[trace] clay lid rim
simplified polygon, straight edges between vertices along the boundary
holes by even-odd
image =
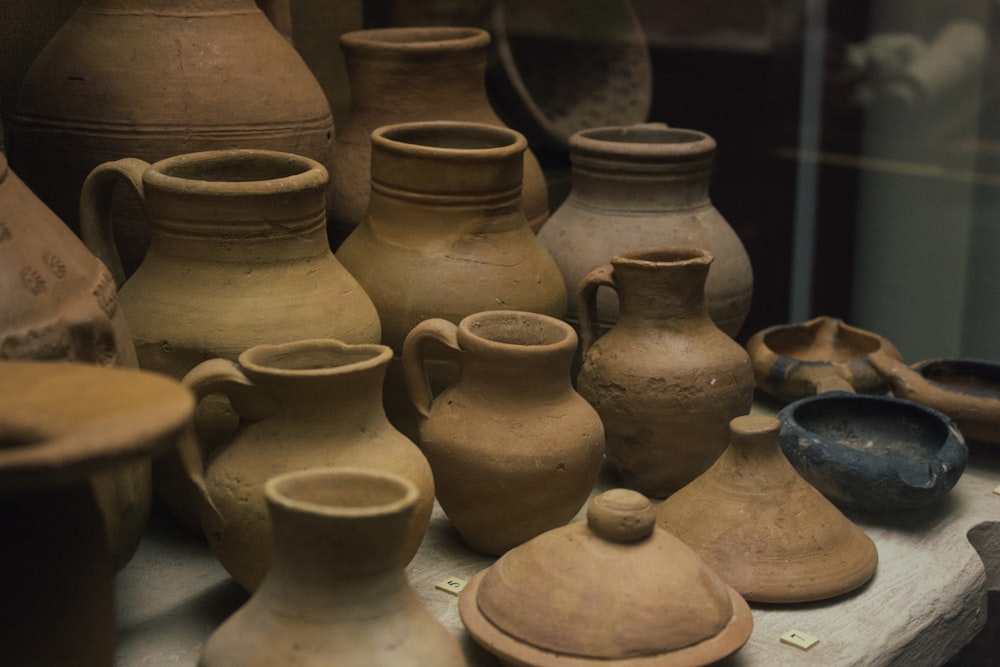
[[[516,638],[499,629],[480,611],[477,602],[479,586],[489,567],[472,576],[459,597],[459,608],[461,620],[474,640],[499,658],[534,667],[684,667],[708,664],[722,659],[734,653],[742,647],[750,637],[753,627],[753,619],[748,603],[730,586],[726,585],[733,609],[733,615],[721,632],[698,643],[678,650],[657,654],[614,659],[592,658],[562,654],[535,647]]]

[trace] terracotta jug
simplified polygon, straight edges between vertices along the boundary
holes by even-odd
[[[143,461],[167,447],[192,414],[193,400],[174,380],[133,369],[109,368],[73,362],[0,361],[0,605],[0,637],[4,665],[111,667],[115,660],[115,630],[112,567],[103,519],[88,482],[96,473],[113,471],[125,464]]]
[[[779,442],[780,422],[775,417],[741,416],[730,421],[731,444],[710,469],[659,505],[657,523],[686,543],[748,601],[772,603],[795,603],[825,599],[852,591],[867,582],[875,573],[878,558],[875,543],[800,475],[783,455]]]
[[[329,179],[324,166],[307,158],[279,152],[243,149],[180,155],[152,164],[131,157],[98,166],[86,180],[80,205],[83,237],[89,248],[108,265],[119,280],[124,276],[111,226],[110,195],[119,180],[129,185],[140,197],[152,234],[149,250],[138,270],[120,288],[120,300],[134,338],[140,366],[179,378],[199,363],[215,356],[234,360],[242,351],[262,343],[278,343],[310,338],[334,338],[350,343],[379,343],[380,328],[376,309],[359,285],[332,255],[326,237],[325,190]],[[154,483],[158,494],[185,525],[196,529],[199,517],[177,458],[169,455],[154,464]],[[222,410],[200,409],[199,416],[216,415]]]
[[[586,519],[549,531],[512,550],[470,580],[459,596],[459,613],[472,638],[508,665],[584,667],[590,666],[621,667],[711,665],[740,649],[752,633],[753,621],[748,604],[682,541],[656,525],[656,507],[651,501],[633,490],[613,489],[595,497],[588,507]]]
[[[406,579],[408,529],[422,495],[410,480],[390,473],[361,468],[338,467],[286,473],[267,480],[264,490],[271,527],[271,566],[261,585],[248,601],[208,638],[198,664],[204,667],[266,667],[295,664],[300,667],[320,667],[330,665],[370,665],[459,667],[466,664],[458,641],[421,604]]]
[[[489,33],[479,28],[442,26],[387,28],[346,32],[340,38],[351,86],[351,114],[337,133],[333,175],[334,198],[331,203],[331,232],[335,245],[361,223],[367,209],[370,190],[371,132],[381,126],[407,122],[445,120],[482,123],[506,128],[491,106],[486,93],[485,75],[490,39]],[[530,227],[536,231],[549,216],[548,194],[545,177],[534,154],[526,148],[521,156],[524,168],[524,210]]]
[[[106,267],[92,255],[77,237],[34,195],[8,166],[4,155],[0,153],[0,304],[0,359],[79,361],[104,366],[137,366],[135,349],[119,303],[113,280]],[[117,469],[97,473],[92,481],[108,534],[114,564],[122,567],[135,551],[146,524],[152,496],[149,461],[138,461]]]
[[[382,409],[382,386],[392,351],[381,345],[348,345],[335,340],[323,339],[254,347],[240,355],[238,365],[226,359],[212,359],[194,368],[182,381],[200,399],[215,393],[226,394],[241,419],[238,429],[213,448],[199,438],[197,429],[188,432],[180,444],[184,464],[202,500],[202,525],[211,548],[228,571],[248,590],[254,590],[267,572],[269,535],[263,488],[265,480],[282,472],[325,466],[363,466],[398,474],[412,481],[419,492],[403,547],[407,562],[416,553],[428,524],[434,500],[434,482],[430,466],[418,448],[389,424]]]
[[[489,311],[465,317],[458,325],[442,319],[425,320],[413,329],[404,343],[403,364],[410,395],[421,416],[420,445],[434,472],[438,502],[467,545],[478,551],[497,555],[573,518],[586,501],[599,474],[604,452],[604,430],[596,411],[571,387],[570,368],[577,345],[577,335],[567,323],[544,315],[513,311]],[[458,381],[434,398],[424,365],[425,347],[434,340],[455,352],[460,370]]]
[[[330,168],[334,141],[333,121],[325,95],[304,62],[251,0],[83,0],[79,8],[41,51],[25,75],[9,129],[11,162],[28,184],[73,230],[79,230],[77,213],[82,186],[89,173],[102,162],[130,156],[152,162],[182,153],[231,148],[259,148],[305,155]],[[124,191],[115,197],[115,226],[127,275],[137,268],[148,242],[148,232],[139,205]]]
[[[457,324],[466,315],[496,308],[536,312],[560,318],[566,314],[566,291],[557,265],[528,227],[522,210],[520,188],[525,138],[512,130],[481,124],[444,121],[411,123],[382,127],[372,132],[372,191],[365,219],[340,247],[335,254],[373,299],[382,323],[383,342],[401,355],[403,339],[422,320],[439,317]],[[390,370],[386,396],[390,418],[406,433],[416,435],[416,417],[398,368]]]
[[[578,132],[571,137],[572,186],[568,199],[555,211],[539,235],[561,269],[569,289],[574,289],[588,272],[618,253],[663,246],[703,247],[715,257],[704,289],[708,312],[719,328],[735,337],[750,308],[753,278],[749,257],[737,234],[713,205],[709,196],[709,182],[716,145],[714,138],[697,130],[671,128],[660,124],[595,128]],[[606,327],[614,322],[618,312],[613,292],[598,296],[596,318]],[[569,317],[578,315],[572,303]]]
[[[594,406],[605,424],[608,459],[620,474],[624,485],[656,498],[665,498],[706,470],[725,449],[729,442],[728,423],[731,418],[748,413],[753,400],[754,378],[747,353],[712,322],[704,303],[704,285],[713,256],[701,249],[665,248],[618,255],[607,265],[595,269],[581,282],[577,298],[582,334],[583,363],[577,380],[579,392]],[[602,285],[616,290],[621,300],[619,319],[607,334],[601,336],[595,296]]]

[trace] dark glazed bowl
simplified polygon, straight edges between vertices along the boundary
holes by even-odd
[[[942,413],[910,401],[891,397],[859,395],[846,392],[832,392],[795,401],[777,415],[782,423],[780,441],[785,455],[802,476],[828,498],[838,505],[878,513],[916,508],[935,503],[955,485],[965,468],[968,452],[964,439],[953,422]]]

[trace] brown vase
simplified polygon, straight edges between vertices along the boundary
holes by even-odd
[[[750,308],[753,278],[749,257],[739,237],[710,201],[709,182],[716,145],[715,139],[700,131],[650,124],[630,126],[596,128],[577,132],[571,139],[572,186],[569,197],[553,214],[539,235],[559,266],[571,291],[590,270],[606,263],[616,254],[654,247],[673,246],[704,248],[715,257],[705,285],[705,299],[709,313],[719,328],[734,337],[740,329]],[[596,318],[607,327],[618,315],[616,296],[611,292],[598,296]],[[578,315],[572,303],[569,317]]]
[[[473,638],[507,665],[557,667],[636,667],[640,665],[710,665],[737,651],[748,640],[754,623],[747,603],[683,542],[655,524],[656,506],[636,491],[615,488],[596,497],[588,507],[586,520],[553,529],[506,553],[494,565],[476,574],[463,589],[459,601],[460,617]]]
[[[100,163],[126,157],[138,157],[151,162],[182,153],[229,148],[261,148],[304,155],[331,167],[334,141],[333,119],[324,92],[292,46],[279,34],[252,0],[83,0],[81,6],[41,51],[25,75],[9,129],[11,162],[27,183],[73,230],[79,230],[77,212],[83,182]],[[127,275],[131,275],[141,260],[149,235],[139,205],[125,193],[115,197],[115,226]]]
[[[322,667],[330,665],[369,665],[461,667],[466,664],[459,643],[419,602],[405,575],[411,517],[421,502],[421,493],[407,478],[364,468],[337,467],[287,473],[268,480],[264,490],[271,527],[272,563],[265,578],[250,600],[219,627],[207,640],[199,662],[202,667],[267,667],[292,664],[302,667]]]
[[[24,184],[8,166],[5,157],[0,153],[0,301],[3,305],[0,315],[0,359],[68,360],[107,366],[137,366],[135,350],[109,271]],[[114,470],[97,473],[92,481],[108,534],[114,563],[121,568],[134,552],[146,524],[152,496],[149,461],[138,461]]]
[[[412,328],[427,318],[443,318],[456,324],[465,316],[483,311],[501,309],[536,312],[560,318],[566,314],[566,290],[557,266],[527,224],[521,205],[520,187],[525,138],[511,130],[482,124],[442,121],[410,123],[382,127],[372,133],[372,191],[365,219],[337,250],[336,256],[364,288],[376,306],[382,325],[382,342],[401,355],[403,341]],[[391,420],[406,433],[416,438],[416,416],[398,368],[390,370],[385,399]]]
[[[410,480],[419,492],[403,545],[407,563],[416,553],[428,524],[434,501],[434,482],[430,466],[417,447],[389,424],[382,408],[382,386],[392,351],[381,345],[347,345],[331,339],[258,346],[240,354],[239,365],[224,359],[213,359],[197,366],[181,381],[201,399],[220,392],[228,397],[241,420],[240,427],[213,448],[199,438],[197,429],[183,437],[179,448],[193,484],[200,492],[203,530],[213,551],[232,576],[248,590],[255,590],[268,569],[270,536],[264,497],[264,481],[283,472],[326,466],[361,466],[398,474]]]
[[[342,240],[361,223],[367,209],[370,187],[371,132],[384,125],[421,121],[447,120],[483,123],[499,127],[506,127],[490,106],[486,92],[485,75],[490,35],[478,27],[392,27],[343,33],[340,40],[351,85],[352,109],[347,121],[338,129],[333,175],[334,197],[331,203],[332,235]],[[524,169],[524,210],[530,227],[536,231],[549,216],[548,195],[545,177],[538,162],[529,149],[522,154]]]
[[[307,158],[273,151],[233,150],[180,155],[151,165],[133,157],[98,166],[85,183],[81,204],[84,242],[121,278],[122,274],[110,222],[110,194],[120,179],[132,187],[142,200],[152,233],[150,248],[138,270],[121,286],[120,299],[134,338],[140,366],[180,378],[198,363],[214,357],[234,360],[241,352],[261,343],[279,343],[310,338],[333,338],[350,343],[378,343],[380,334],[378,315],[364,291],[332,255],[326,238],[325,191],[328,180],[324,166]],[[154,464],[155,491],[187,526],[198,527],[198,513],[177,458],[168,455]]]
[[[125,464],[148,460],[152,454],[165,448],[191,416],[193,404],[190,394],[170,379],[132,369],[108,368],[74,362],[0,361],[0,605],[0,637],[5,665],[63,665],[73,667],[111,667],[115,659],[115,626],[112,583],[113,570],[102,515],[88,481],[97,473],[114,471]]]
[[[589,496],[600,470],[604,449],[604,430],[596,411],[571,387],[570,368],[577,345],[577,335],[567,323],[540,314],[511,311],[489,311],[468,316],[457,325],[442,319],[425,320],[411,331],[404,344],[403,365],[412,399],[421,416],[420,445],[434,472],[438,502],[467,545],[480,552],[497,555],[573,518]],[[455,352],[460,370],[458,381],[435,398],[432,394],[423,361],[426,345],[434,340]]]
[[[596,409],[605,424],[608,459],[621,475],[623,484],[654,497],[665,498],[706,470],[726,448],[729,442],[728,423],[734,417],[749,413],[753,398],[754,380],[747,353],[713,323],[704,305],[704,285],[713,256],[701,249],[667,248],[619,255],[608,265],[595,269],[581,282],[577,300],[582,332],[583,363],[578,378],[578,390]],[[617,291],[621,301],[619,319],[609,332],[601,337],[595,295],[602,285]]]
[[[796,472],[783,453],[779,442],[780,421],[766,416],[742,416],[731,421],[731,445],[709,470],[659,505],[657,523],[686,543],[747,600],[768,603],[796,603],[830,598],[857,589],[874,575],[878,558],[874,542]]]

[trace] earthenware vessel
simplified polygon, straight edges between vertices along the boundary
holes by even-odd
[[[900,359],[874,352],[868,356],[870,362],[891,386],[894,395],[934,408],[954,420],[965,439],[987,443],[1000,443],[1000,364],[984,360],[968,359],[949,359],[925,360],[907,367]]]
[[[527,225],[521,205],[520,187],[525,138],[512,130],[483,124],[444,121],[408,123],[382,127],[372,132],[371,195],[364,220],[337,250],[336,256],[364,288],[376,306],[382,325],[382,341],[400,355],[406,334],[423,319],[442,318],[457,324],[463,317],[486,310],[503,309],[537,312],[561,319],[566,313],[566,290],[555,262]],[[397,364],[390,372],[385,396],[390,417],[406,434],[416,436],[416,415]]]
[[[497,555],[573,518],[588,498],[600,471],[604,450],[604,430],[596,411],[571,387],[570,368],[577,345],[577,335],[567,323],[544,315],[514,311],[489,311],[464,317],[458,325],[442,319],[425,320],[413,329],[404,342],[403,364],[410,395],[420,415],[420,446],[433,468],[438,502],[467,545],[477,551]],[[460,371],[457,382],[434,398],[424,364],[425,347],[435,341],[454,351]]]
[[[27,184],[73,229],[79,231],[78,209],[83,183],[91,171],[103,162],[131,156],[152,162],[182,153],[231,148],[261,148],[304,155],[331,167],[335,130],[328,102],[315,78],[290,44],[278,33],[252,0],[86,0],[42,50],[25,75],[10,125],[10,160]],[[114,196],[115,227],[126,275],[137,269],[148,242],[148,230],[139,204],[124,191]]]
[[[968,455],[964,438],[952,421],[942,413],[911,401],[885,396],[861,395],[842,392],[829,392],[797,400],[785,407],[778,415],[782,422],[781,446],[789,461],[806,480],[836,504],[875,513],[902,511],[938,503],[956,483],[964,470]]]
[[[577,381],[578,391],[595,407],[605,426],[608,460],[620,474],[623,485],[663,499],[705,471],[729,445],[728,420],[750,412],[754,383],[747,352],[714,324],[705,307],[704,286],[713,257],[703,249],[665,248],[618,255],[609,264],[595,269],[581,281],[577,296],[581,330],[583,361]],[[617,323],[602,337],[596,302],[597,291],[604,285],[620,295],[620,312]]]
[[[569,197],[554,213],[538,236],[557,261],[569,289],[573,290],[588,272],[620,253],[664,246],[702,247],[715,257],[705,287],[706,306],[717,326],[731,336],[737,335],[750,307],[753,277],[749,258],[739,237],[710,201],[709,181],[716,145],[715,139],[697,130],[672,128],[659,124],[642,125],[592,128],[575,133],[571,140],[572,185]],[[612,324],[619,313],[614,293],[600,294],[594,317],[605,326]]]
[[[4,665],[61,665],[91,667],[115,664],[115,626],[112,583],[113,569],[102,516],[89,481],[97,473],[114,471],[126,463],[144,461],[167,446],[190,417],[194,405],[190,395],[173,380],[133,369],[109,368],[74,362],[0,361],[0,601],[0,633]]]
[[[779,441],[780,422],[771,416],[741,416],[730,421],[731,445],[707,471],[658,506],[657,523],[687,544],[748,601],[771,603],[798,603],[835,597],[857,589],[874,575],[878,558],[876,547],[871,539],[798,474],[782,453]]]
[[[586,667],[618,667],[646,665],[700,665],[712,663],[737,651],[747,640],[754,624],[747,603],[683,542],[656,525],[656,506],[641,494],[627,489],[614,489],[597,496],[588,507],[587,520],[553,529],[512,550],[470,580],[459,596],[459,610],[464,624],[473,638],[507,665]]]
[[[769,327],[753,335],[747,342],[746,347],[751,359],[757,387],[779,400],[788,402],[827,391],[837,390],[869,394],[878,394],[888,392],[888,385],[867,358],[868,354],[880,351],[889,358],[900,359],[901,355],[893,344],[879,335],[847,324],[837,318],[821,316],[801,323]]]
[[[238,364],[224,359],[209,360],[192,369],[182,381],[200,400],[218,392],[228,397],[240,419],[240,426],[227,438],[213,447],[198,435],[197,429],[189,430],[180,442],[181,457],[202,501],[202,525],[210,546],[225,568],[248,590],[255,590],[267,571],[269,535],[263,482],[281,472],[325,466],[362,466],[395,473],[410,479],[419,492],[402,548],[407,562],[416,553],[428,524],[434,500],[434,481],[430,467],[418,448],[389,424],[382,409],[382,386],[392,351],[381,345],[349,345],[327,338],[253,347],[240,355]]]
[[[0,359],[25,360],[62,360],[84,362],[104,366],[137,366],[135,349],[119,303],[112,278],[106,267],[92,255],[74,234],[34,195],[8,166],[4,156],[0,153],[0,304]],[[150,461],[137,461],[114,470],[98,472],[92,481],[108,533],[113,561],[118,567],[123,566],[135,551],[147,520],[152,494]]]
[[[485,30],[473,27],[438,26],[384,28],[346,32],[340,38],[351,86],[351,114],[337,133],[333,175],[334,198],[331,203],[331,235],[336,245],[360,224],[366,214],[371,184],[371,132],[382,126],[409,122],[442,120],[483,123],[506,128],[491,106],[486,94],[485,74],[490,36]],[[548,194],[545,178],[537,159],[526,147],[519,157],[523,164],[523,193],[524,209],[530,228],[537,230],[549,216]]]
[[[98,166],[86,180],[80,207],[83,238],[91,250],[107,263],[120,281],[124,276],[111,226],[110,193],[121,180],[138,194],[152,233],[149,250],[138,270],[120,288],[120,300],[134,339],[140,366],[180,378],[198,363],[216,357],[235,360],[241,352],[256,345],[314,338],[333,338],[350,343],[379,343],[380,329],[376,308],[355,280],[332,255],[326,237],[325,190],[329,179],[324,166],[307,158],[286,153],[246,149],[178,155],[151,165],[133,157]],[[200,516],[177,458],[170,454],[154,464],[154,481],[157,493],[185,525],[196,529]],[[199,418],[220,418],[210,401],[199,410]]]
[[[408,583],[404,569],[408,558],[409,527],[422,494],[406,477],[364,468],[336,467],[285,473],[268,480],[264,488],[270,525],[271,565],[262,583],[249,600],[208,638],[199,662],[202,667],[294,665],[316,667],[329,665],[458,666],[466,664],[458,642],[421,604]]]

